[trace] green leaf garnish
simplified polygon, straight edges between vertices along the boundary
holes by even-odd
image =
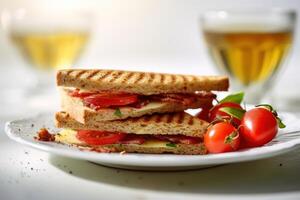
[[[241,103],[244,97],[244,92],[241,92],[233,94],[227,96],[220,101],[219,102],[219,103],[230,102],[236,103],[239,104]]]
[[[174,147],[172,148],[176,147],[176,144],[174,143],[167,143],[166,146],[169,147]]]
[[[243,116],[246,111],[242,109],[228,107],[224,107],[219,110],[222,111],[228,114],[233,117],[241,120]]]
[[[114,111],[114,115],[119,116],[117,117],[122,117],[122,113],[119,108],[116,108],[115,113]]]

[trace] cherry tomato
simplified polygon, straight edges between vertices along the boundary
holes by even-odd
[[[271,141],[276,135],[278,131],[278,124],[276,119],[272,112],[264,108],[259,108],[259,107],[250,110],[245,113],[242,119],[241,124],[240,132],[248,147],[256,147],[261,146]]]
[[[80,130],[79,132],[78,130],[76,137],[80,140],[90,145],[99,145],[114,144],[118,142],[123,139],[126,135],[125,133],[116,132],[98,131],[84,130]]]
[[[209,121],[211,122],[217,118],[218,116],[221,117],[225,117],[229,119],[232,117],[228,114],[222,111],[220,111],[221,108],[226,107],[241,109],[243,108],[240,105],[240,104],[232,102],[225,102],[223,103],[218,104],[211,109],[209,115]],[[232,123],[235,127],[238,127],[240,124],[240,120],[237,118],[233,118]]]
[[[100,94],[96,94],[88,96],[83,99],[85,103],[90,104],[97,107],[106,108],[110,106],[121,106],[131,104],[137,102],[138,98],[138,95],[132,94],[120,94],[102,93],[98,93]]]
[[[221,122],[216,124],[215,124],[207,130],[206,134],[204,136],[204,143],[206,147],[210,153],[218,153],[234,151],[238,149],[240,144],[240,137],[238,132],[236,128],[231,124],[227,122]]]

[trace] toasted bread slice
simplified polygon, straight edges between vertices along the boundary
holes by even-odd
[[[80,123],[71,117],[68,113],[64,112],[57,112],[55,118],[55,123],[58,128],[66,128],[76,130],[94,130],[105,131],[118,132],[138,134],[150,134],[173,135],[182,135],[196,137],[203,137],[204,134],[209,124],[208,123],[193,116],[187,113],[183,112],[166,114],[162,114],[146,115],[142,117],[134,118],[128,118],[124,120],[104,121],[94,121],[92,120],[88,121],[84,124]]]
[[[146,95],[166,93],[193,93],[196,91],[227,91],[229,86],[229,79],[225,76],[198,76],[190,75],[168,74],[158,73],[112,70],[96,69],[92,70],[76,69],[66,69],[58,71],[57,76],[57,86],[73,87],[93,91],[100,91],[104,90],[113,91],[119,91]]]
[[[161,113],[176,112],[183,111],[187,109],[193,109],[203,107],[207,107],[211,105],[212,99],[211,97],[205,98],[201,98],[197,99],[197,101],[190,105],[184,105],[180,103],[172,102],[152,102],[140,108],[129,107],[127,106],[119,108],[119,114],[116,114],[116,109],[108,108],[104,108],[95,110],[84,105],[83,101],[79,98],[71,97],[62,87],[60,91],[61,95],[61,107],[63,111],[65,111],[71,115],[71,117],[82,123],[86,123],[88,121],[105,121],[112,120],[125,119],[129,117],[138,117],[142,116],[146,114]]]
[[[203,143],[197,144],[176,144],[176,146],[168,146],[167,142],[155,140],[147,141],[143,144],[120,144],[98,145],[89,145],[85,144],[76,138],[76,132],[71,130],[64,130],[55,136],[55,141],[66,144],[79,146],[83,149],[91,150],[101,152],[114,152],[143,153],[154,154],[169,153],[178,154],[193,155],[197,155],[206,154],[207,151]]]

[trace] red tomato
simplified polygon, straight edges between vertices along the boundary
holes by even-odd
[[[264,108],[255,108],[246,112],[242,119],[241,124],[240,132],[248,147],[256,147],[261,146],[271,141],[276,135],[278,131],[278,126],[277,121],[275,117],[272,113],[272,112]]]
[[[78,89],[76,89],[72,91],[68,94],[71,95],[69,96],[82,98],[92,95],[97,93],[95,92],[83,92]]]
[[[88,96],[83,99],[85,103],[90,104],[97,107],[105,108],[111,106],[121,106],[131,104],[137,102],[138,98],[138,95],[132,94],[118,94],[102,93],[98,93],[100,94],[96,94]]]
[[[126,135],[125,133],[115,132],[99,131],[81,130],[79,132],[78,130],[76,137],[80,140],[90,145],[99,145],[114,144],[118,142],[123,139]]]
[[[241,109],[243,108],[240,105],[240,104],[232,102],[225,102],[223,103],[218,104],[211,109],[209,115],[209,121],[211,122],[217,118],[217,116],[222,117],[227,117],[229,120],[231,116],[228,114],[222,111],[220,111],[221,108],[226,107]],[[240,124],[240,120],[234,117],[232,122],[235,127],[238,127]]]
[[[234,126],[227,122],[221,122],[216,124],[209,128],[204,136],[204,143],[206,147],[210,153],[218,153],[234,151],[238,149],[240,144],[240,138],[239,134],[237,130]]]
[[[250,148],[250,147],[240,133],[240,142],[239,149],[241,149]]]
[[[211,103],[211,105],[204,108],[202,108],[202,109],[198,114],[197,112],[196,117],[198,117],[200,119],[207,121],[209,121],[209,115],[211,108],[212,110],[213,105]]]
[[[209,121],[209,113],[210,109],[205,109],[203,108],[200,112],[196,114],[196,118],[197,117],[202,120]]]
[[[123,140],[119,143],[126,144],[142,144],[144,143],[146,139],[145,140],[145,136],[141,135],[131,134],[126,134],[126,137],[122,139]]]

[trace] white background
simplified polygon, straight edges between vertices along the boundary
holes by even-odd
[[[13,10],[23,8],[27,8],[39,10],[45,9],[52,10],[54,16],[57,9],[79,10],[91,10],[94,16],[92,37],[88,45],[84,54],[76,65],[76,67],[124,68],[128,67],[142,70],[206,74],[216,73],[213,66],[208,57],[204,46],[198,21],[201,13],[207,10],[218,9],[232,10],[235,9],[260,9],[277,7],[278,8],[292,8],[300,11],[300,0],[98,0],[53,0],[49,1],[43,0],[0,0],[0,10]],[[300,80],[298,76],[300,69],[298,62],[300,46],[299,43],[299,27],[298,23],[296,33],[295,47],[287,65],[281,74],[279,79],[275,84],[276,93],[282,96],[291,96],[294,98],[300,96],[300,91],[295,86],[300,84]],[[7,39],[2,31],[0,37],[0,65],[1,73],[9,69],[19,67],[18,72],[21,73],[24,64],[15,49]],[[7,81],[1,81],[1,85],[3,88]]]
[[[10,87],[18,86],[31,77],[25,76],[25,64],[2,30],[0,34],[0,95],[0,118],[0,177],[0,199],[124,199],[134,199],[138,200],[153,199],[210,199],[299,199],[300,193],[300,179],[299,175],[300,163],[299,150],[273,158],[258,161],[226,165],[210,169],[184,172],[161,173],[157,172],[148,173],[113,169],[95,165],[88,162],[54,156],[21,145],[9,140],[4,134],[3,128],[5,121],[27,116],[40,111],[41,108],[54,110],[59,101],[52,98],[45,101],[33,101],[31,106],[15,98],[9,98]],[[203,74],[212,74],[216,72],[206,53],[198,24],[199,17],[203,11],[214,9],[223,9],[268,8],[272,7],[291,8],[300,11],[300,0],[159,0],[52,0],[0,0],[0,12],[22,8],[44,9],[52,10],[54,15],[56,9],[91,9],[95,16],[93,22],[93,34],[84,54],[75,67],[129,68],[133,69]],[[300,103],[299,77],[300,69],[299,21],[298,23],[294,50],[289,63],[276,85],[275,90],[277,96],[295,98],[298,110]]]

